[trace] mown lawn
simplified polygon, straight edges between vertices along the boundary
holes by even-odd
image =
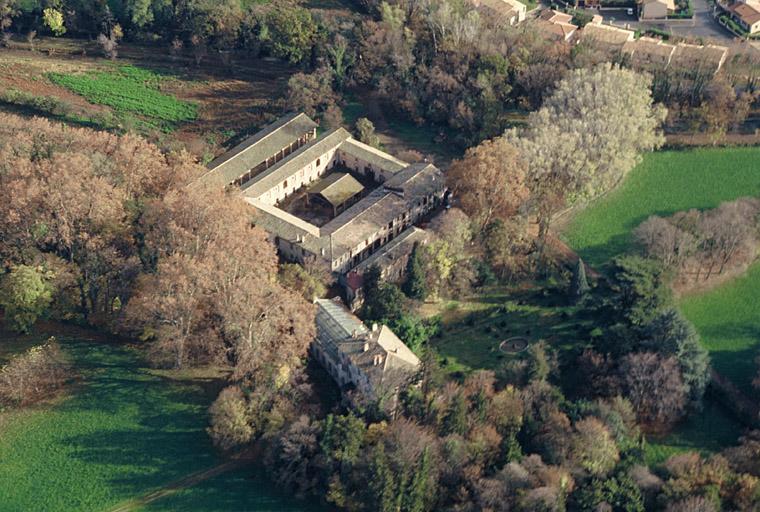
[[[0,508],[3,512],[66,511],[104,511],[123,501],[135,498],[194,472],[214,465],[220,461],[205,432],[208,405],[218,391],[220,383],[215,374],[156,372],[145,367],[137,351],[120,345],[63,336],[58,336],[63,348],[71,357],[81,378],[70,386],[65,395],[53,401],[24,410],[0,412]],[[280,502],[281,497],[260,481],[246,478],[249,472],[241,471],[224,488],[238,497],[234,503],[222,498],[216,508],[210,508],[205,497],[215,488],[213,483],[182,492],[184,506],[164,509],[197,511],[216,510],[296,510],[290,501]],[[318,510],[305,505],[301,510]]]
[[[668,215],[691,208],[706,209],[739,197],[760,195],[760,147],[746,148],[723,148],[682,151],[665,151],[646,155],[641,165],[633,170],[622,187],[577,214],[564,231],[563,238],[593,266],[601,266],[612,258],[631,249],[631,231],[651,214]],[[755,371],[754,359],[760,350],[760,263],[755,263],[745,275],[705,293],[681,298],[679,307],[699,331],[703,343],[710,352],[714,368],[731,379],[745,392],[751,393],[750,381]],[[690,417],[688,421],[666,438],[651,441],[646,456],[653,463],[663,462],[669,455],[692,449],[710,453],[735,443],[741,431],[740,426],[717,405],[708,400],[704,411]]]
[[[159,86],[166,77],[150,70],[129,65],[115,67],[111,70],[76,74],[49,73],[48,77],[54,83],[82,96],[90,102],[111,107],[117,112],[124,115],[135,114],[140,116],[144,122],[157,128],[170,129],[181,123],[197,119],[197,108],[195,104],[180,100],[170,95],[161,92]]]
[[[722,202],[745,196],[760,196],[760,147],[745,148],[724,148],[658,152],[645,155],[643,162],[632,171],[620,188],[577,213],[563,233],[563,237],[591,266],[599,266],[631,248],[631,231],[652,214],[669,215],[681,210],[693,208],[713,208]]]

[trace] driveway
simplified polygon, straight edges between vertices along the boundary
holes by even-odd
[[[605,23],[611,23],[619,27],[628,28],[632,30],[643,29],[650,27],[655,27],[683,37],[702,38],[709,38],[720,44],[731,43],[735,38],[732,34],[719,25],[712,15],[712,6],[705,0],[692,0],[694,11],[694,17],[691,23],[687,21],[653,21],[639,22],[636,16],[627,15],[627,9],[604,9],[600,11],[588,8],[587,12],[594,14],[600,14],[604,17]]]
[[[684,36],[710,38],[722,43],[727,43],[732,41],[736,38],[731,33],[719,25],[712,15],[713,7],[705,0],[692,0],[694,11],[694,26],[674,25],[670,27],[673,33]]]

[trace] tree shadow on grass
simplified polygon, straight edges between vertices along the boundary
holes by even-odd
[[[190,512],[227,512],[231,511],[242,512],[326,512],[333,509],[312,500],[308,502],[296,499],[284,491],[273,490],[273,486],[260,471],[246,470],[238,470],[233,472],[223,474],[191,488],[184,489],[155,501],[144,508],[142,512],[173,512],[177,511]]]
[[[758,371],[756,362],[756,358],[760,355],[760,328],[751,325],[723,323],[700,328],[700,334],[703,340],[707,342],[713,367],[717,371],[732,381],[746,394],[751,394],[755,392],[752,387],[751,381]]]
[[[72,342],[67,344],[67,348],[83,371],[85,383],[83,389],[75,397],[61,405],[61,412],[92,419],[93,423],[82,428],[83,433],[65,437],[64,442],[70,449],[74,458],[96,466],[111,466],[102,474],[111,475],[108,481],[112,494],[127,498],[142,494],[195,471],[209,467],[218,461],[206,432],[208,399],[201,386],[190,382],[174,381],[153,375],[143,369],[141,360],[133,350],[117,346]]]

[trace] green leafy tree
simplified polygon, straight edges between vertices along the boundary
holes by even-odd
[[[407,264],[406,271],[407,276],[403,288],[404,293],[410,298],[418,300],[424,300],[427,295],[427,288],[422,251],[420,245],[417,241],[414,245]]]
[[[318,27],[310,12],[305,8],[282,5],[278,2],[267,14],[265,22],[267,27],[266,34],[267,42],[274,56],[285,59],[294,64],[300,63],[309,56],[318,36]]]
[[[692,324],[675,308],[669,308],[661,313],[645,330],[645,339],[644,346],[649,350],[655,350],[667,356],[674,356],[678,362],[687,392],[692,403],[697,404],[701,401],[710,378],[709,372],[710,360],[708,352],[701,344],[698,333]]]
[[[375,132],[375,126],[370,120],[364,117],[360,117],[356,122],[355,127],[358,140],[370,146],[377,148],[380,146],[380,142],[379,138]]]
[[[437,333],[440,327],[438,319],[434,319],[430,321],[423,319],[416,315],[409,313],[404,313],[401,317],[394,321],[389,323],[389,326],[400,339],[418,356],[422,354],[424,345],[431,337]]]
[[[594,476],[605,476],[613,469],[619,459],[618,449],[608,429],[598,418],[588,417],[577,422],[574,427],[574,432],[570,440],[572,459],[583,470]]]
[[[620,474],[604,479],[594,478],[576,492],[575,498],[580,510],[599,510],[604,509],[613,512],[645,512],[643,497],[639,488],[628,474]],[[604,504],[608,507],[603,508]]]
[[[416,470],[409,485],[406,495],[404,510],[411,512],[423,512],[428,509],[426,505],[429,501],[430,491],[430,481],[431,461],[430,448],[426,447],[423,451],[419,466]]]
[[[51,7],[43,9],[43,22],[51,31],[56,36],[61,36],[66,32],[66,28],[64,25],[64,19],[61,11]]]
[[[373,451],[370,465],[371,467],[370,474],[374,476],[369,481],[368,488],[370,492],[368,503],[372,504],[371,510],[379,512],[396,512],[398,509],[396,505],[397,497],[399,495],[395,477],[391,469],[387,454],[383,442],[376,445]]]
[[[322,451],[332,459],[340,463],[353,463],[358,459],[365,434],[366,428],[363,420],[352,414],[338,416],[330,415],[325,419],[321,444]]]
[[[551,371],[551,364],[547,352],[545,342],[531,343],[526,352],[527,366],[527,377],[529,381],[545,381],[548,377]]]
[[[453,398],[446,411],[443,418],[443,430],[444,434],[457,434],[464,435],[467,431],[467,402],[463,392],[458,392]]]
[[[400,320],[404,313],[404,296],[400,289],[397,285],[383,282],[381,278],[381,274],[380,270],[377,266],[373,266],[364,275],[364,282],[363,286],[364,294],[364,302],[361,313],[363,320],[370,322],[380,322],[388,324]]]
[[[323,297],[327,290],[324,282],[317,276],[310,273],[302,266],[298,264],[285,264],[280,266],[280,271],[278,275],[280,281],[283,286],[301,294],[305,300],[310,302],[319,297]]]
[[[46,275],[40,268],[24,265],[20,265],[13,268],[9,273],[5,275],[0,283],[0,305],[4,309],[6,322],[13,330],[23,333],[28,333],[38,318],[45,315],[52,301],[53,290]]]

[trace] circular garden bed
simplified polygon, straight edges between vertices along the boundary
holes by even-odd
[[[523,337],[519,336],[506,339],[499,344],[499,351],[510,354],[522,352],[523,350],[527,349],[529,342],[528,338]]]

